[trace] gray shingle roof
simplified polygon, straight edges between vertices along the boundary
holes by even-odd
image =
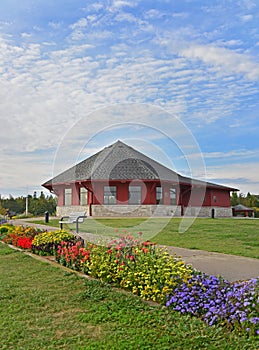
[[[235,211],[253,211],[253,209],[245,206],[241,204],[239,204],[233,207]]]
[[[55,184],[87,180],[127,180],[145,180],[172,181],[172,182],[189,184],[204,185],[226,189],[229,187],[226,187],[197,180],[193,180],[182,176],[170,169],[157,162],[131,147],[120,141],[117,142],[105,148],[97,153],[58,175],[52,179],[44,183],[42,186],[49,187]]]

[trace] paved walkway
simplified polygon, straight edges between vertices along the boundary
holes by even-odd
[[[170,254],[175,255],[182,258],[185,263],[190,264],[196,269],[205,273],[216,276],[220,275],[231,282],[259,277],[259,259],[248,258],[244,257],[224,254],[204,251],[167,246],[166,248]],[[28,225],[47,230],[58,230],[50,226],[43,225],[26,222],[22,220],[14,220],[11,222],[15,225]],[[78,233],[83,239],[88,240],[94,243],[100,242],[103,238],[107,240],[107,237],[96,236],[95,234],[87,233]]]

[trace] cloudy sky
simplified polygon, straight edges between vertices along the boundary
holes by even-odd
[[[184,174],[193,173],[191,162],[198,158],[204,162],[205,171],[200,171],[200,178],[238,188],[243,192],[259,193],[259,6],[257,0],[155,0],[4,0],[0,0],[0,193],[3,197],[11,194],[15,196],[42,190],[41,184],[53,176],[56,170],[63,170],[77,159],[83,158],[120,139],[168,165],[170,161],[174,170]]]

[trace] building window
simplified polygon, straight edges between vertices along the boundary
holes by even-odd
[[[140,204],[142,203],[141,188],[140,186],[129,186],[129,198],[128,203],[131,204]]]
[[[70,188],[65,188],[64,193],[64,205],[67,206],[71,206],[72,202],[72,189]]]
[[[116,186],[104,186],[104,204],[108,205],[112,205],[117,203]]]
[[[82,206],[86,206],[88,203],[88,192],[86,188],[82,187],[80,187],[80,205]]]
[[[174,205],[178,204],[176,202],[176,188],[170,188],[170,205]]]
[[[215,204],[217,201],[217,200],[216,196],[213,196],[213,200]]]
[[[162,187],[156,187],[156,204],[163,204],[163,191]]]

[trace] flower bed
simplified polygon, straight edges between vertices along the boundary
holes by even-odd
[[[59,230],[55,231],[43,232],[35,236],[32,242],[32,249],[33,253],[41,255],[55,255],[61,242],[71,242],[69,243],[74,244],[77,242],[77,238],[72,234],[62,230]]]
[[[186,280],[193,275],[193,269],[189,266],[185,265],[183,261],[176,259],[163,250],[156,248],[154,244],[150,242],[141,242],[128,235],[121,237],[117,240],[112,241],[108,246],[96,245],[88,243],[84,248],[78,243],[74,246],[66,243],[62,243],[57,252],[57,261],[61,262],[65,266],[74,268],[102,281],[129,290],[147,300],[151,300],[165,304],[167,294],[183,280]]]
[[[177,286],[169,297],[166,305],[171,308],[184,314],[187,313],[202,318],[205,322],[211,326],[218,324],[232,329],[234,328],[259,335],[259,279],[252,279],[247,281],[232,283],[214,276],[209,276],[203,273],[197,273],[187,281]]]
[[[16,227],[9,225],[0,226],[0,238],[7,243],[13,244],[25,249],[29,249],[38,254],[44,255],[51,254],[56,256],[56,260],[62,265],[81,272],[103,281],[128,290],[146,300],[153,300],[183,314],[187,313],[202,319],[211,326],[217,325],[241,332],[246,332],[252,335],[259,335],[259,278],[241,282],[231,283],[219,277],[209,276],[195,270],[181,260],[170,255],[164,250],[157,248],[153,242],[144,242],[129,235],[125,235],[111,241],[109,245],[97,245],[89,242],[85,244],[71,234],[61,230],[50,232],[40,232],[32,228]]]
[[[36,229],[32,227],[17,226],[15,227],[11,225],[5,225],[1,227],[1,239],[6,243],[25,249],[31,249],[32,245],[33,238],[42,231]]]

